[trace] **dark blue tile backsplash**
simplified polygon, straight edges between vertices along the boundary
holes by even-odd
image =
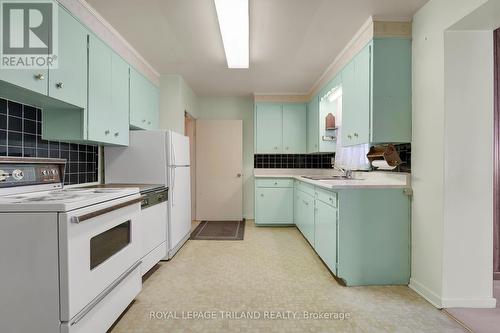
[[[254,168],[295,168],[302,169],[306,168],[325,169],[331,168],[331,159],[335,156],[334,152],[329,154],[254,154]]]
[[[65,180],[65,185],[79,184],[83,183],[94,182],[98,180],[98,161],[99,157],[98,146],[76,144],[64,142],[43,140],[41,135],[42,131],[42,111],[36,108],[3,99],[0,99],[0,156],[55,158],[62,158],[67,160]]]

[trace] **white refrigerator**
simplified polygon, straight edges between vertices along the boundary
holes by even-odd
[[[190,177],[190,149],[189,138],[185,136],[172,131],[157,130],[145,131],[130,131],[130,138],[129,147],[105,147],[104,151],[105,159],[105,183],[163,184],[169,188],[168,208],[167,249],[167,259],[172,258],[189,237],[191,228],[191,200]]]

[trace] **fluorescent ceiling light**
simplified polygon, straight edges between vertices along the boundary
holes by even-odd
[[[225,51],[227,62],[229,68],[249,68],[249,15],[248,0],[214,0],[215,4],[221,33]]]

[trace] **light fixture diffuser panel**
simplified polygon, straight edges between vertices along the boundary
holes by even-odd
[[[249,68],[249,13],[248,0],[214,0],[216,10],[227,62],[229,68]]]

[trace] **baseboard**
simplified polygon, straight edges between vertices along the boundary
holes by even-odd
[[[489,298],[442,298],[442,304],[444,308],[496,308],[496,299],[491,297]]]
[[[410,278],[410,282],[409,287],[425,299],[430,303],[437,308],[441,309],[443,308],[442,303],[441,297],[440,297],[432,291],[422,284],[412,278]]]

